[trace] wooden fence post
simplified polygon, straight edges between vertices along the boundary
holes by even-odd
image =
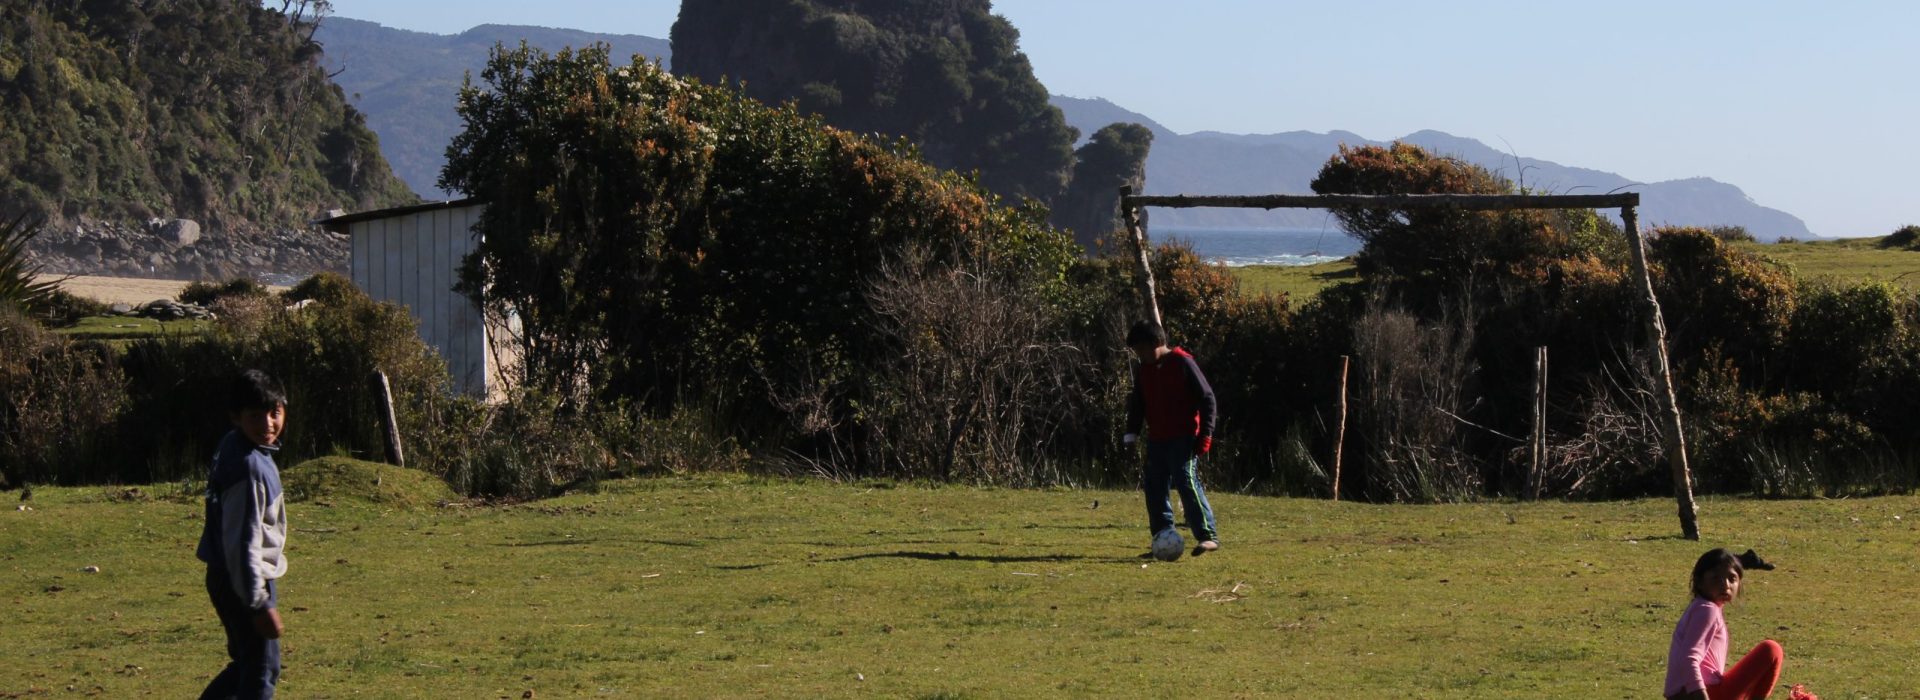
[[[1530,441],[1530,451],[1531,455],[1529,478],[1531,499],[1538,500],[1541,496],[1546,456],[1545,436],[1548,360],[1548,352],[1545,346],[1536,347],[1535,367],[1533,422],[1533,430]]]
[[[1123,186],[1119,189],[1120,197],[1119,202],[1121,217],[1128,230],[1129,236],[1132,242],[1136,266],[1136,282],[1142,294],[1146,317],[1154,323],[1164,325],[1157,302],[1154,280],[1150,266],[1146,235],[1132,199],[1132,186]]]
[[[385,456],[387,462],[396,466],[405,467],[401,439],[392,400],[389,381],[384,372],[376,370],[372,376],[377,406],[385,443]]]
[[[1659,409],[1664,452],[1672,473],[1673,486],[1683,537],[1689,540],[1699,540],[1697,510],[1691,489],[1691,480],[1681,419],[1678,409],[1666,347],[1666,333],[1662,313],[1653,289],[1646,259],[1646,241],[1638,229],[1636,212],[1634,206],[1622,206],[1621,211],[1624,227],[1630,239],[1629,245],[1643,323],[1653,355],[1653,367],[1656,384],[1653,392]]]
[[[1339,496],[1344,440],[1347,418],[1347,385],[1350,356],[1342,354],[1339,379],[1338,412],[1332,462],[1332,500],[1338,502]]]

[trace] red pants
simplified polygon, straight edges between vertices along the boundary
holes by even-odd
[[[1759,643],[1724,674],[1720,683],[1707,688],[1708,697],[1714,700],[1759,700],[1767,698],[1776,684],[1783,665],[1783,650],[1777,642],[1769,639]]]

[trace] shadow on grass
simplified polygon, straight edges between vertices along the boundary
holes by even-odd
[[[520,548],[529,547],[574,546],[600,544],[606,541],[596,538],[587,538],[583,539],[567,539],[524,542],[514,542],[494,543],[494,546]],[[632,544],[649,544],[663,546],[692,548],[702,546],[698,543],[657,540],[624,540]]]
[[[932,561],[961,561],[1007,563],[1059,562],[1090,559],[1081,555],[1056,554],[1019,556],[961,554],[954,552],[897,551],[854,555],[823,560],[829,562],[843,562],[879,558],[890,558],[913,559]]]

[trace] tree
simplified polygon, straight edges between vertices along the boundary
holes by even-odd
[[[672,32],[674,71],[710,82],[744,81],[747,95],[768,103],[795,102],[801,111],[821,115],[827,123],[851,131],[905,138],[919,145],[929,163],[963,172],[977,171],[985,188],[1006,198],[1030,197],[1047,204],[1065,190],[1077,135],[1048,97],[1018,45],[1018,32],[984,0],[916,0],[878,3],[849,0],[705,0],[685,3]]]

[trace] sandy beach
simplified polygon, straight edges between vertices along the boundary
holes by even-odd
[[[173,299],[192,281],[96,276],[71,276],[61,283],[61,288],[78,296],[89,298],[109,304],[122,303],[136,305],[160,299]],[[37,281],[60,280],[62,275],[41,275],[36,277]],[[281,291],[286,287],[269,287],[275,291]]]

